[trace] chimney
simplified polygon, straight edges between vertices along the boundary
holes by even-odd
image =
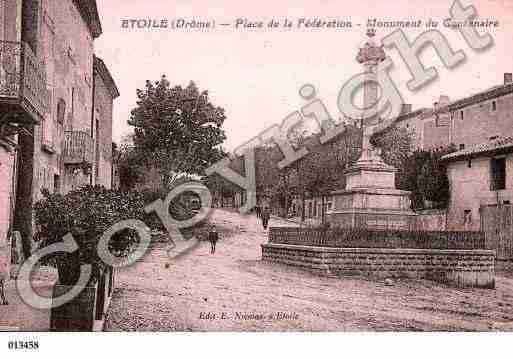
[[[412,104],[407,104],[403,103],[401,109],[401,113],[399,114],[403,115],[411,112],[412,110]]]
[[[450,102],[450,100],[448,96],[444,95],[440,95],[439,101],[439,105],[441,106],[445,106],[449,104]]]
[[[511,73],[504,73],[504,85],[510,84],[513,83],[513,74]]]
[[[434,110],[437,111],[441,108],[445,107],[446,106],[450,103],[449,97],[445,95],[440,95],[439,100],[433,104]]]

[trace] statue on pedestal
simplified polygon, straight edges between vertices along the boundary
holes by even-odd
[[[334,206],[327,214],[328,222],[344,227],[363,227],[373,229],[412,229],[415,223],[414,218],[415,214],[411,211],[409,198],[410,192],[396,189],[395,184],[395,175],[397,169],[385,163],[381,157],[381,149],[372,147],[371,138],[374,134],[382,131],[391,125],[395,119],[391,118],[383,120],[371,109],[378,103],[379,85],[376,81],[368,81],[363,84],[364,95],[363,104],[364,113],[361,125],[363,134],[361,155],[354,165],[348,168],[345,172],[346,185],[344,189],[333,192]],[[387,58],[382,46],[377,45],[372,38],[376,35],[374,29],[369,29],[367,33],[368,39],[359,50],[357,61],[363,65],[366,73],[377,75],[377,66]]]

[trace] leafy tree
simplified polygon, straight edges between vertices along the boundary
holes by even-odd
[[[449,184],[446,172],[446,167],[441,161],[441,157],[456,150],[453,144],[447,147],[432,151],[418,150],[410,154],[396,175],[397,188],[404,190],[411,191],[411,195],[412,207],[418,209],[425,208],[426,201],[433,202],[435,208],[446,208],[450,196],[449,189]]]
[[[413,138],[412,133],[406,129],[393,126],[374,136],[371,140],[374,145],[382,149],[382,158],[388,164],[393,166],[398,169],[396,176],[396,188],[404,190],[411,191],[412,208],[425,208],[425,201],[432,201],[437,208],[445,208],[449,199],[449,185],[445,167],[441,162],[441,157],[456,150],[453,144],[446,147],[431,151],[419,150],[412,152]]]
[[[220,159],[225,155],[221,147],[226,137],[222,126],[226,117],[223,108],[214,106],[210,101],[207,90],[201,92],[192,81],[187,87],[176,86],[172,87],[166,77],[162,76],[160,80],[153,83],[147,80],[145,90],[137,89],[137,107],[132,110],[129,125],[134,126],[134,134],[133,138],[135,149],[144,159],[147,165],[158,169],[164,187],[169,187],[177,177],[184,173],[203,175],[206,168]]]
[[[412,152],[413,138],[413,133],[405,128],[394,126],[392,126],[377,134],[371,138],[371,143],[376,147],[380,148],[382,152],[381,156],[384,162],[394,167],[400,171],[404,168],[406,163]],[[402,174],[396,176],[396,186],[398,186]]]
[[[446,208],[447,206],[450,195],[448,178],[446,172],[446,168],[441,161],[441,157],[456,150],[454,146],[450,146],[441,150],[426,152],[423,163],[419,164],[420,170],[417,181],[417,190],[423,201],[430,201],[434,203],[435,207],[440,208]]]
[[[277,145],[271,146],[263,146],[255,148],[255,168],[257,199],[261,204],[264,201],[270,201],[274,204],[283,203],[286,199],[287,194],[283,192],[288,192],[288,180],[286,171],[281,171],[277,164],[283,159],[283,156]]]
[[[119,157],[117,161],[119,174],[120,186],[120,190],[126,191],[134,188],[136,185],[144,180],[145,176],[144,160],[140,152],[136,151],[134,147],[126,144],[121,146],[119,153]]]

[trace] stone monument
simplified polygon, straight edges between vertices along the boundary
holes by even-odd
[[[390,126],[380,121],[379,117],[367,116],[362,124],[363,136],[361,155],[357,162],[345,171],[346,185],[345,189],[332,192],[333,198],[333,206],[327,213],[327,219],[331,224],[346,227],[362,227],[372,229],[397,229],[404,230],[413,229],[415,217],[415,213],[410,209],[410,192],[396,189],[395,184],[395,175],[397,169],[384,163],[380,155],[380,149],[374,149],[370,142],[371,137],[375,131]],[[375,32],[370,28],[367,33],[368,39],[359,52],[356,60],[363,65],[366,72],[376,73],[377,65],[387,58],[382,46],[377,45],[373,39]],[[364,109],[372,106],[378,100],[378,84],[371,82],[367,82],[363,85]]]

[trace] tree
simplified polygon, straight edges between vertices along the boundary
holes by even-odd
[[[432,202],[435,208],[446,208],[449,200],[449,182],[447,177],[445,165],[441,162],[441,157],[456,150],[454,144],[443,148],[431,151],[422,150],[418,150],[411,153],[400,168],[396,176],[397,188],[411,192],[410,198],[412,202],[412,208],[417,209],[422,209],[426,207],[427,201]]]
[[[395,126],[391,126],[371,138],[371,143],[376,147],[380,148],[382,152],[382,158],[385,163],[394,167],[400,171],[404,168],[406,163],[412,152],[413,142],[413,133],[405,128]],[[401,176],[402,175],[396,176],[396,187],[400,184],[398,180]]]
[[[120,188],[123,191],[131,190],[144,179],[145,170],[144,169],[143,159],[140,153],[136,151],[134,147],[127,144],[123,144],[119,151],[118,165]]]
[[[283,202],[284,198],[280,198],[287,195],[282,192],[284,191],[288,191],[286,178],[283,177],[288,175],[278,167],[278,163],[284,158],[278,146],[273,145],[271,146],[262,146],[255,148],[255,174],[257,197],[260,204],[263,201],[271,201],[274,205],[278,202]]]
[[[184,173],[190,174],[203,175],[206,168],[226,155],[221,147],[226,137],[222,126],[226,117],[223,108],[214,106],[209,100],[208,92],[199,90],[192,81],[187,87],[176,86],[172,87],[166,77],[162,76],[160,80],[153,83],[147,80],[145,90],[137,89],[137,107],[133,109],[128,124],[134,127],[134,148],[145,160],[146,164],[159,170],[163,187],[170,187],[173,182]]]
[[[423,157],[424,161],[418,165],[420,169],[417,180],[417,190],[423,201],[428,201],[432,202],[436,208],[446,208],[450,197],[449,182],[446,172],[446,168],[441,161],[441,157],[456,150],[454,146],[449,146],[449,147],[434,151],[426,152]]]
[[[312,149],[310,154],[305,157],[300,166],[303,175],[306,191],[312,195],[312,196],[321,197],[321,212],[322,224],[325,220],[325,199],[331,192],[337,189],[340,189],[338,185],[342,173],[338,170],[339,164],[334,152],[329,151],[329,146],[323,147],[320,143]]]

